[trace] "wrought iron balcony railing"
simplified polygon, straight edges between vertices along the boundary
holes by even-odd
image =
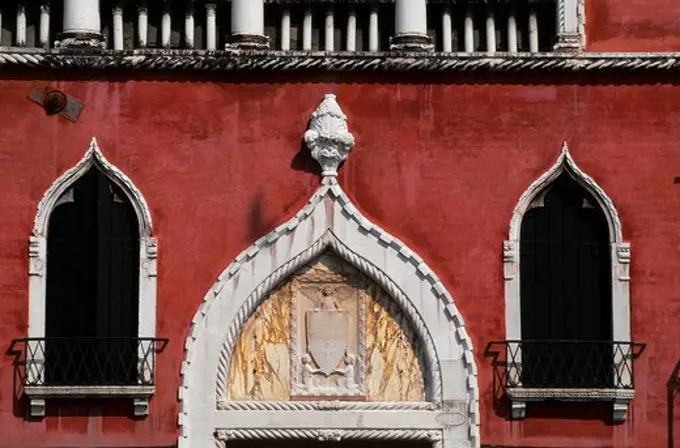
[[[77,388],[99,394],[107,388],[111,389],[110,394],[119,394],[127,387],[135,388],[144,387],[153,389],[154,384],[155,356],[168,340],[152,338],[28,338],[15,341],[15,346],[19,344],[23,346],[21,364],[25,366],[23,381],[24,390],[29,394],[39,390],[41,395],[50,395],[50,389],[67,391],[71,388]]]
[[[504,368],[505,388],[575,389],[634,389],[634,381],[633,360],[639,356],[644,348],[644,344],[628,342],[563,340],[526,340],[522,341],[504,341],[494,342],[488,345],[503,346],[505,350],[495,350],[506,358],[497,361],[497,367]]]

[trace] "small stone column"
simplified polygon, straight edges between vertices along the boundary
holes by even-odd
[[[138,4],[138,43],[140,48],[146,48],[147,44],[148,28],[148,12],[147,7],[145,3]]]
[[[356,19],[357,21],[356,10],[351,6],[347,18],[346,41],[346,51],[356,51]]]
[[[119,4],[113,7],[113,50],[123,50],[124,46],[123,33],[123,7]]]
[[[207,3],[206,6],[206,46],[207,50],[211,51],[215,51],[217,47],[216,7],[216,3]]]
[[[375,52],[379,51],[379,38],[378,23],[379,25],[378,9],[377,5],[373,5],[370,9],[369,16],[369,52]]]
[[[49,48],[50,44],[50,6],[49,2],[45,2],[47,3],[42,4],[40,8],[41,9],[40,18],[40,29],[39,38],[40,46],[44,48]],[[1,24],[0,27],[1,30]]]
[[[427,7],[426,0],[396,0],[395,5],[395,35],[392,39],[391,44],[391,50],[412,51],[433,51],[434,47],[432,40],[427,34]]]
[[[264,33],[264,0],[232,0],[231,5],[231,41],[227,47],[234,48],[253,49],[269,47],[269,39]]]
[[[105,44],[101,31],[100,9],[99,0],[64,0],[63,9],[63,31],[55,45],[59,47],[79,47],[104,48]]]
[[[287,8],[282,11],[281,22],[281,50],[286,51],[290,51],[291,33],[290,9]]]
[[[581,51],[581,40],[579,32],[578,16],[579,9],[578,0],[558,0],[557,15],[557,39],[553,49],[556,51],[574,52]]]

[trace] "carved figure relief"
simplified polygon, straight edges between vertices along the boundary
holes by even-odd
[[[295,273],[263,302],[245,326],[229,366],[228,386],[230,400],[346,399],[374,401],[422,401],[426,398],[422,366],[414,331],[395,303],[379,286],[360,272],[330,253],[326,253]]]
[[[330,255],[323,255],[314,263],[298,271],[291,282],[294,293],[291,299],[291,349],[293,361],[291,379],[291,391],[293,396],[363,396],[364,369],[356,369],[356,365],[363,365],[365,317],[365,296],[362,292],[364,278],[353,268]]]

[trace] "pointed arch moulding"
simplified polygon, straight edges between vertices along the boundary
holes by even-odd
[[[522,341],[520,282],[520,233],[523,217],[532,205],[561,174],[565,173],[593,196],[606,217],[608,228],[611,263],[612,321],[612,340],[621,343],[631,343],[630,314],[630,244],[623,241],[621,224],[618,213],[611,199],[597,182],[580,169],[571,156],[565,141],[559,155],[551,167],[528,187],[521,196],[513,212],[508,233],[508,240],[504,241],[502,247],[504,271],[506,341]],[[520,389],[506,391],[511,399],[512,418],[522,419],[526,416],[526,401],[554,398],[565,400],[607,400],[613,402],[614,415],[613,420],[619,422],[625,419],[629,403],[633,397],[633,389],[587,390],[547,389],[536,390]],[[614,365],[623,365],[633,360],[621,358],[625,355],[615,355]],[[628,383],[632,376],[625,372],[616,377]],[[513,372],[511,367],[507,378],[518,377],[518,372]],[[516,353],[515,360],[519,359]]]
[[[351,152],[354,141],[346,126],[347,119],[332,95],[326,95],[313,116],[305,140],[323,170],[321,185],[295,217],[261,238],[239,255],[219,276],[196,311],[185,345],[185,356],[181,367],[179,445],[183,448],[224,445],[228,440],[314,439],[319,440],[427,440],[438,448],[479,447],[479,397],[476,366],[472,346],[461,315],[444,285],[424,261],[403,243],[372,222],[358,211],[336,181],[337,168]],[[412,326],[422,347],[426,392],[424,401],[348,401],[324,399],[296,400],[232,400],[227,389],[227,378],[234,345],[248,319],[269,294],[301,267],[328,251],[378,284],[397,305]]]
[[[149,350],[155,350],[151,341],[156,335],[157,271],[157,262],[158,250],[157,239],[153,236],[151,215],[147,203],[139,189],[122,171],[108,161],[102,152],[94,136],[85,154],[77,164],[66,171],[53,182],[39,202],[28,246],[29,305],[28,332],[29,344],[37,344],[30,340],[45,339],[47,278],[47,245],[49,221],[52,211],[58,206],[75,182],[91,169],[97,169],[124,192],[135,211],[140,239],[138,299],[139,303],[138,328],[140,365],[144,366],[141,375],[153,375],[153,363],[148,363]],[[147,414],[149,397],[153,394],[153,386],[144,388],[143,393],[136,395],[136,389],[130,391],[119,388],[114,389],[96,386],[85,388],[68,388],[59,393],[55,387],[37,387],[36,398],[30,398],[30,413],[34,416],[43,416],[45,411],[44,396],[53,395],[67,396],[84,395],[120,395],[133,396],[135,415],[143,416]],[[28,347],[28,352],[35,354],[27,363],[27,373],[37,376],[31,380],[32,384],[42,383],[42,367],[41,350],[35,347]]]

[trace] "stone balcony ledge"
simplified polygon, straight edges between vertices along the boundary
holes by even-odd
[[[29,49],[17,47],[0,47],[0,71],[19,70],[113,71],[190,72],[342,72],[399,73],[507,72],[512,73],[636,73],[647,72],[660,74],[680,71],[680,53],[598,53],[594,52],[572,53],[476,53],[364,52],[287,51],[253,50],[223,50],[219,51],[150,49],[123,51],[107,50]]]

